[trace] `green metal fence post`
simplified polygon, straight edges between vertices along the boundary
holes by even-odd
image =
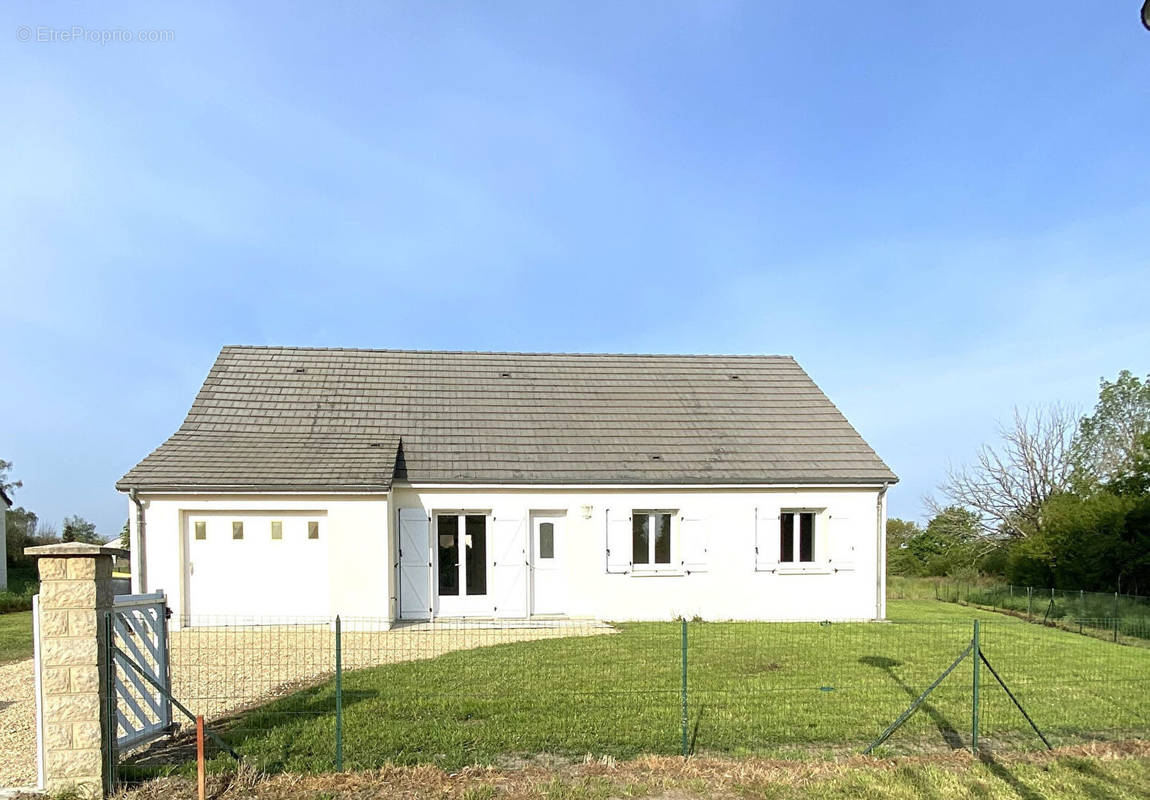
[[[342,692],[342,659],[341,622],[340,615],[335,617],[335,668],[336,672],[335,681],[336,722],[335,745],[335,768],[337,772],[341,772],[343,768],[343,745]]]
[[[980,625],[979,620],[975,618],[973,626],[972,652],[973,658],[973,686],[972,709],[972,753],[978,753],[979,721],[980,668],[981,660],[980,637]]]
[[[687,757],[689,744],[688,739],[688,643],[688,621],[683,617],[681,624],[681,749],[683,757]]]

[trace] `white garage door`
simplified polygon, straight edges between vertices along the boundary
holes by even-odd
[[[245,513],[189,515],[185,534],[187,543],[186,605],[188,620],[192,625],[231,624],[272,624],[302,618],[325,617],[329,614],[327,519],[323,513]]]

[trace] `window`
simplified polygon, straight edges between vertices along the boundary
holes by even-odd
[[[487,518],[485,514],[443,514],[436,517],[436,533],[438,556],[438,592],[440,596],[487,595],[487,565],[486,538]]]
[[[197,540],[206,540],[206,521],[196,521],[194,524],[194,538]]]
[[[487,562],[486,555],[486,517],[482,515],[467,515],[465,525],[465,551],[466,595],[486,595]]]
[[[805,511],[785,511],[780,514],[780,562],[811,562],[815,561],[814,548],[815,512]]]
[[[271,530],[271,540],[282,540],[282,521],[274,520],[270,522]]]
[[[671,565],[671,524],[672,512],[632,512],[632,524],[633,564],[655,567],[662,565]]]
[[[308,521],[308,539],[315,540],[319,539],[319,522],[315,520]]]
[[[232,536],[233,540],[242,540],[244,537],[244,523],[241,521],[232,521]]]
[[[438,563],[438,591],[440,595],[453,596],[459,596],[459,517],[454,515],[437,517]]]
[[[554,559],[554,523],[550,522],[541,522],[539,526],[539,557],[543,559]]]

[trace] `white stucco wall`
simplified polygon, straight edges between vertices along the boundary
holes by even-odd
[[[213,588],[218,594],[207,608],[213,616],[292,617],[340,615],[350,616],[389,617],[391,588],[388,499],[382,495],[178,495],[145,496],[145,540],[141,549],[134,503],[129,501],[133,592],[166,591],[175,626],[198,614],[194,597],[210,588],[193,584],[189,566],[192,535],[191,520],[208,518],[220,522],[210,535],[226,539],[209,554],[212,559],[227,559],[231,519],[245,520],[245,540],[234,545],[263,547],[270,557],[261,561],[263,569]],[[323,520],[319,542],[282,541],[272,550],[264,522],[283,518],[285,526],[310,519]],[[290,575],[312,575],[305,584],[292,586],[293,596],[287,608],[270,607],[266,599],[268,582],[283,581],[275,568],[278,557],[305,561],[307,565],[291,564]],[[313,546],[318,544],[324,549],[319,554]],[[292,529],[285,527],[285,540]]]
[[[533,510],[565,510],[569,544],[566,564],[570,615],[622,620],[660,620],[682,615],[710,619],[813,620],[875,619],[885,617],[885,556],[879,518],[879,488],[781,489],[711,488],[673,489],[509,489],[395,488],[392,494],[393,514],[402,508],[422,508],[430,516],[438,510],[491,511],[494,516],[527,518]],[[629,515],[631,509],[671,509],[700,521],[708,531],[707,571],[666,575],[608,574],[605,559],[607,509]],[[781,509],[821,509],[815,565],[798,575],[756,570],[756,516],[768,542],[777,541],[777,516]],[[826,562],[834,554],[841,566],[849,547],[852,568],[834,572]],[[885,498],[881,513],[885,521]]]
[[[771,488],[504,488],[396,487],[390,496],[302,495],[213,495],[145,497],[147,532],[143,549],[139,545],[135,508],[129,500],[133,561],[133,592],[166,590],[176,625],[197,611],[188,586],[191,519],[248,520],[247,539],[266,535],[258,520],[299,515],[323,518],[323,559],[306,546],[273,557],[306,559],[315,579],[296,588],[286,611],[269,607],[267,599],[283,588],[278,584],[269,592],[267,584],[301,573],[299,563],[277,570],[271,558],[263,570],[250,569],[249,580],[228,578],[214,589],[227,603],[213,603],[211,613],[230,608],[232,616],[344,616],[394,620],[397,612],[397,527],[400,508],[420,508],[430,517],[438,511],[484,511],[499,519],[529,519],[532,512],[551,511],[565,514],[566,556],[561,564],[567,579],[568,615],[618,620],[666,620],[680,615],[708,619],[815,620],[875,619],[885,617],[885,499],[880,507],[877,487]],[[706,570],[653,575],[607,574],[605,547],[608,508],[612,517],[628,516],[633,509],[667,509],[706,528],[708,546]],[[756,524],[762,541],[778,543],[777,518],[781,509],[818,509],[816,563],[794,575],[756,562]],[[211,558],[227,558],[227,542]],[[213,535],[226,537],[226,527]],[[194,586],[202,594],[209,587]]]

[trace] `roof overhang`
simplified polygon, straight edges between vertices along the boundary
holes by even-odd
[[[159,485],[129,485],[117,483],[116,490],[125,493],[134,489],[141,494],[264,494],[287,495],[331,495],[335,494],[358,495],[386,495],[392,490],[389,485],[342,486],[321,486],[311,487],[264,485]]]
[[[751,489],[774,490],[824,488],[829,489],[857,489],[861,488],[877,490],[898,482],[897,478],[892,480],[865,479],[838,481],[799,481],[777,482],[720,480],[711,482],[675,480],[663,481],[582,481],[569,483],[550,481],[532,481],[482,482],[408,481],[398,480],[393,483],[393,488],[428,489],[465,489],[488,490],[511,489],[540,489],[559,490],[582,489],[592,490],[601,489],[621,490],[626,489]]]

